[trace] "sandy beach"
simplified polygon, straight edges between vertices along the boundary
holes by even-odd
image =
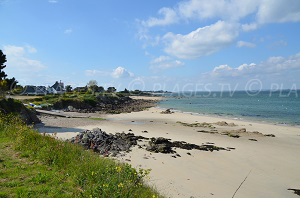
[[[168,138],[174,141],[184,141],[199,145],[207,143],[226,148],[233,148],[229,151],[225,150],[211,152],[207,151],[176,149],[180,157],[173,158],[171,154],[153,153],[134,146],[133,151],[117,159],[129,163],[134,167],[152,169],[148,183],[155,186],[160,192],[168,197],[231,198],[247,175],[246,180],[235,195],[236,198],[267,198],[299,197],[288,188],[300,188],[300,173],[299,169],[300,159],[300,128],[262,123],[258,123],[214,117],[194,115],[177,112],[170,114],[161,114],[161,110],[157,108],[151,108],[144,111],[124,114],[106,115],[89,115],[105,118],[105,120],[94,120],[86,118],[68,118],[42,117],[43,124],[36,127],[41,132],[56,133],[58,138],[67,139],[75,136],[81,131],[87,129],[100,128],[108,133],[129,132],[146,137],[161,137]],[[235,124],[237,126],[221,126],[213,124],[215,133],[207,133],[208,128],[183,126],[179,121],[183,123],[216,123],[222,121]],[[241,129],[245,128],[247,132],[239,133],[240,137],[236,138],[221,134],[221,132]],[[272,134],[276,137],[267,137],[266,134]]]

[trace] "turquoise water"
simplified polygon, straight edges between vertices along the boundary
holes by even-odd
[[[227,92],[201,92],[191,93],[193,92],[175,93],[169,94],[166,99],[160,102],[158,106],[162,108],[172,108],[179,111],[221,116],[238,119],[270,122],[278,124],[300,125],[300,100],[295,90],[291,92],[288,90],[279,92],[261,91],[258,95],[251,96],[244,91],[237,91],[233,93]]]

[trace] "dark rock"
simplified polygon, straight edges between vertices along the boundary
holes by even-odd
[[[170,114],[175,113],[170,110],[172,109],[168,109],[166,110],[161,112],[161,114]]]
[[[294,191],[294,195],[295,194],[300,196],[300,189],[292,189],[290,188],[287,190]]]
[[[255,139],[248,139],[251,141],[258,141]]]
[[[275,135],[273,134],[266,134],[263,136],[270,137],[275,137]]]
[[[0,102],[0,111],[4,114],[11,114],[9,113],[17,114],[20,118],[21,120],[27,124],[36,124],[41,122],[37,116],[37,114],[35,110],[34,109],[30,109],[24,106],[20,101],[12,99],[13,98],[10,98],[6,99],[1,99]]]
[[[98,128],[95,128],[97,129],[83,131],[75,137],[67,141],[69,141],[73,143],[76,143],[81,145],[87,149],[91,149],[104,155],[108,155],[111,154],[112,156],[116,156],[119,152],[123,151],[128,152],[130,151],[131,147],[137,145],[137,141],[141,139],[145,139],[144,137],[140,136],[136,136],[135,137],[133,133],[116,133],[115,135],[111,134],[107,134],[107,133]]]

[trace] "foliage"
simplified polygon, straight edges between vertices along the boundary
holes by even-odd
[[[8,194],[13,193],[17,195],[20,193],[31,193],[33,184],[49,189],[44,191],[38,191],[40,193],[50,197],[48,193],[50,187],[57,187],[57,189],[51,189],[51,193],[63,194],[56,197],[136,197],[159,197],[158,193],[151,188],[145,185],[143,181],[145,177],[149,174],[149,170],[140,169],[136,170],[127,164],[119,163],[108,158],[101,157],[91,151],[86,151],[80,146],[58,140],[52,136],[42,135],[20,122],[17,118],[11,115],[6,116],[0,115],[0,140],[8,138],[14,149],[18,151],[32,161],[50,167],[54,172],[41,171],[38,174],[34,168],[31,179],[28,178],[24,184],[16,183],[11,183],[8,187],[4,188],[3,192]],[[1,170],[0,180],[4,180],[7,174]],[[16,175],[24,175],[24,171],[21,167]],[[61,191],[66,181],[69,185],[62,193]],[[56,182],[52,181],[61,180],[64,184],[60,185]],[[27,170],[27,166],[24,163],[24,166]],[[24,198],[29,196],[23,195]],[[5,164],[8,161],[4,160]]]
[[[108,93],[111,93],[116,92],[116,88],[114,87],[108,87],[107,90]]]
[[[71,85],[67,85],[66,88],[65,86],[66,92],[72,92],[72,88]]]
[[[5,53],[4,55],[1,49],[0,51],[0,80],[4,80],[5,79],[7,75],[6,74],[3,70],[6,66],[5,63],[7,62],[6,57]]]

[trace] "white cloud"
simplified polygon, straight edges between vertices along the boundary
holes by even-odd
[[[164,7],[159,10],[158,14],[163,16],[157,18],[151,17],[143,21],[139,20],[139,25],[143,31],[140,37],[152,46],[158,45],[161,42],[155,42],[159,36],[153,37],[149,32],[149,28],[156,26],[165,26],[181,22],[198,21],[219,21],[215,23],[204,27],[201,27],[189,33],[184,35],[171,32],[167,33],[162,39],[166,45],[165,52],[176,57],[181,58],[190,59],[212,54],[225,47],[233,43],[240,31],[246,32],[255,30],[264,24],[269,23],[300,22],[300,0],[245,0],[241,1],[237,0],[183,0],[172,7]],[[254,45],[249,43],[239,43],[243,46],[254,47]],[[244,24],[240,22],[247,17],[252,20]],[[143,47],[150,46],[148,44]]]
[[[124,68],[122,67],[117,67],[116,70],[115,68],[111,74],[112,77],[115,78],[125,78],[134,77],[134,74],[131,72],[130,72]]]
[[[252,23],[250,24],[245,24],[241,25],[242,30],[245,32],[247,32],[255,30],[258,28],[256,23]]]
[[[37,60],[33,60],[27,57],[29,53],[36,53],[37,51],[36,49],[30,46],[20,47],[21,46],[5,45],[7,46],[3,46],[4,51],[4,55],[5,53],[7,57],[7,64],[9,68],[13,68],[19,72],[20,71],[32,71],[32,72],[45,69],[46,67],[44,64]]]
[[[176,68],[184,66],[184,63],[178,60],[174,60],[176,61],[168,61],[157,64],[154,64],[149,67],[149,68],[155,72],[157,72],[163,70],[169,69]]]
[[[232,23],[227,23],[223,21],[219,21],[212,25],[203,27],[196,30],[186,35],[176,34],[176,35],[170,32],[164,36],[164,40],[167,41],[167,45],[165,49],[165,52],[176,57],[186,59],[190,59],[197,58],[203,56],[209,55],[233,43],[239,33],[238,34],[239,25]]]
[[[153,59],[150,63],[150,67],[149,67],[152,71],[157,72],[164,70],[175,68],[181,67],[184,66],[184,63],[178,60],[173,60],[171,57],[167,56],[160,56],[158,57]]]
[[[247,76],[251,76],[253,77],[258,75],[264,78],[268,78],[268,75],[273,74],[278,74],[284,76],[283,74],[286,72],[298,73],[300,70],[300,53],[287,57],[275,56],[277,57],[271,57],[266,60],[258,64],[253,63],[249,64],[243,64],[235,68],[233,68],[227,65],[221,65],[216,67],[210,72],[211,76],[218,77],[228,77],[239,76],[243,77]]]
[[[300,20],[300,1],[298,0],[264,0],[259,2],[259,7],[256,15],[258,23],[275,23],[294,22],[299,22]]]
[[[161,18],[157,18],[151,17],[146,21],[142,21],[142,24],[148,27],[158,26],[162,26],[171,24],[176,23],[177,19],[177,17],[176,13],[173,9],[164,7],[158,11],[158,14],[164,16]]]
[[[37,49],[29,45],[26,45],[26,47],[29,53],[37,53]]]
[[[64,34],[70,34],[74,31],[70,28],[68,30],[67,28],[64,32]]]
[[[159,14],[163,15],[164,17],[160,19],[151,17],[146,21],[143,22],[150,27],[158,25],[168,25],[173,24],[181,20],[198,20],[213,19],[229,21],[234,21],[238,22],[243,18],[252,14],[256,15],[256,22],[261,24],[266,23],[296,22],[300,21],[300,0],[245,0],[241,1],[237,0],[185,0],[187,1],[182,1],[177,4],[172,8],[168,8],[164,7],[159,10]],[[255,23],[249,25],[245,25],[244,28],[246,30],[251,30],[256,29]]]
[[[240,47],[238,48],[243,47],[247,47],[252,48],[256,47],[256,44],[250,42],[242,41],[238,41],[237,43],[237,47]]]
[[[161,56],[157,58],[156,58],[152,61],[150,62],[153,64],[159,63],[170,60],[172,58],[168,56]]]

